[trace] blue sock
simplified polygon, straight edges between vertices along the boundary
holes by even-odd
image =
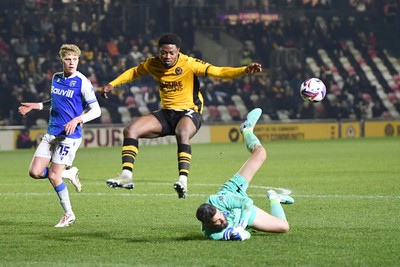
[[[272,200],[269,200],[270,210],[271,215],[272,215],[281,219],[287,220],[285,214],[285,213],[279,200],[274,199],[270,199]]]
[[[44,173],[43,174],[39,179],[47,179],[48,177],[48,167],[47,167],[44,169]]]
[[[61,184],[55,187],[54,188],[54,189],[57,193],[62,191],[62,190],[66,188],[66,183],[65,185],[64,180]]]

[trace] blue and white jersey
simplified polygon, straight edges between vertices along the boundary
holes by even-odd
[[[87,106],[88,105],[97,101],[93,87],[90,81],[81,73],[78,70],[75,74],[69,77],[65,77],[63,72],[55,73],[52,80],[51,91],[51,108],[49,122],[47,132],[49,134],[57,136],[66,136],[65,125],[74,118],[81,115]],[[66,137],[70,138],[82,138],[82,131],[81,124],[78,124],[74,132]]]

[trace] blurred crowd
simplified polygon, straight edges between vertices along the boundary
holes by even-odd
[[[234,0],[216,1],[198,0],[194,1],[182,0],[148,1],[140,0],[131,1],[115,0],[83,0],[7,0],[0,2],[0,97],[2,104],[0,108],[0,125],[29,125],[41,118],[47,118],[47,112],[39,112],[26,120],[17,113],[20,102],[42,101],[50,98],[49,86],[53,74],[61,70],[58,55],[59,46],[64,43],[76,43],[83,51],[78,69],[88,77],[96,88],[103,86],[127,69],[158,53],[157,38],[160,34],[172,30],[183,38],[182,52],[195,57],[202,58],[201,48],[197,47],[194,40],[194,30],[203,27],[224,30],[244,42],[244,48],[241,56],[243,65],[252,60],[261,62],[267,70],[264,74],[228,81],[200,78],[207,106],[236,105],[233,96],[240,96],[247,109],[259,106],[271,120],[288,119],[357,119],[382,117],[387,111],[377,95],[375,89],[362,77],[354,73],[344,76],[344,85],[339,85],[332,77],[331,70],[321,62],[319,76],[335,96],[317,105],[310,104],[301,100],[298,93],[299,86],[305,77],[315,76],[307,66],[305,56],[314,56],[320,46],[334,53],[341,53],[341,41],[349,39],[355,41],[361,48],[373,45],[378,52],[383,44],[378,42],[374,32],[366,26],[377,21],[398,28],[399,7],[396,0],[333,1],[327,0]],[[118,88],[109,100],[105,101],[99,96],[100,105],[110,111],[112,124],[123,122],[117,111],[121,106],[127,107],[132,117],[139,116],[143,105],[150,111],[159,108],[158,94],[155,82],[149,77],[145,77]],[[231,24],[217,18],[221,10],[227,12],[255,9],[264,12],[303,12],[311,10],[319,13],[343,10],[357,16],[357,23],[342,19],[326,19],[325,28],[316,22],[316,17],[299,16],[266,24],[261,22]],[[271,59],[271,53],[283,48],[295,48],[303,54],[303,59],[291,64],[275,65]],[[150,19],[143,19],[144,5],[149,5],[147,11],[155,15]],[[208,120],[221,120],[218,116]],[[93,123],[101,123],[100,118]],[[233,119],[241,120],[239,115]]]

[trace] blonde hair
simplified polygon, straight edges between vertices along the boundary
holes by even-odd
[[[63,59],[67,53],[71,53],[75,54],[79,57],[81,55],[81,51],[79,47],[73,44],[63,44],[60,48],[59,55],[61,59]]]

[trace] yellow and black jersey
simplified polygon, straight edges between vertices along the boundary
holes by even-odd
[[[208,76],[217,78],[228,79],[240,77],[246,75],[246,67],[217,67],[198,59],[180,53],[177,61],[174,66],[167,68],[162,62],[159,57],[151,57],[141,63],[137,66],[129,69],[109,83],[114,87],[130,82],[144,75],[149,74],[155,79],[158,85],[162,109],[171,109],[182,110],[193,109],[202,114],[203,104],[203,97],[200,91],[200,86],[197,76]]]

